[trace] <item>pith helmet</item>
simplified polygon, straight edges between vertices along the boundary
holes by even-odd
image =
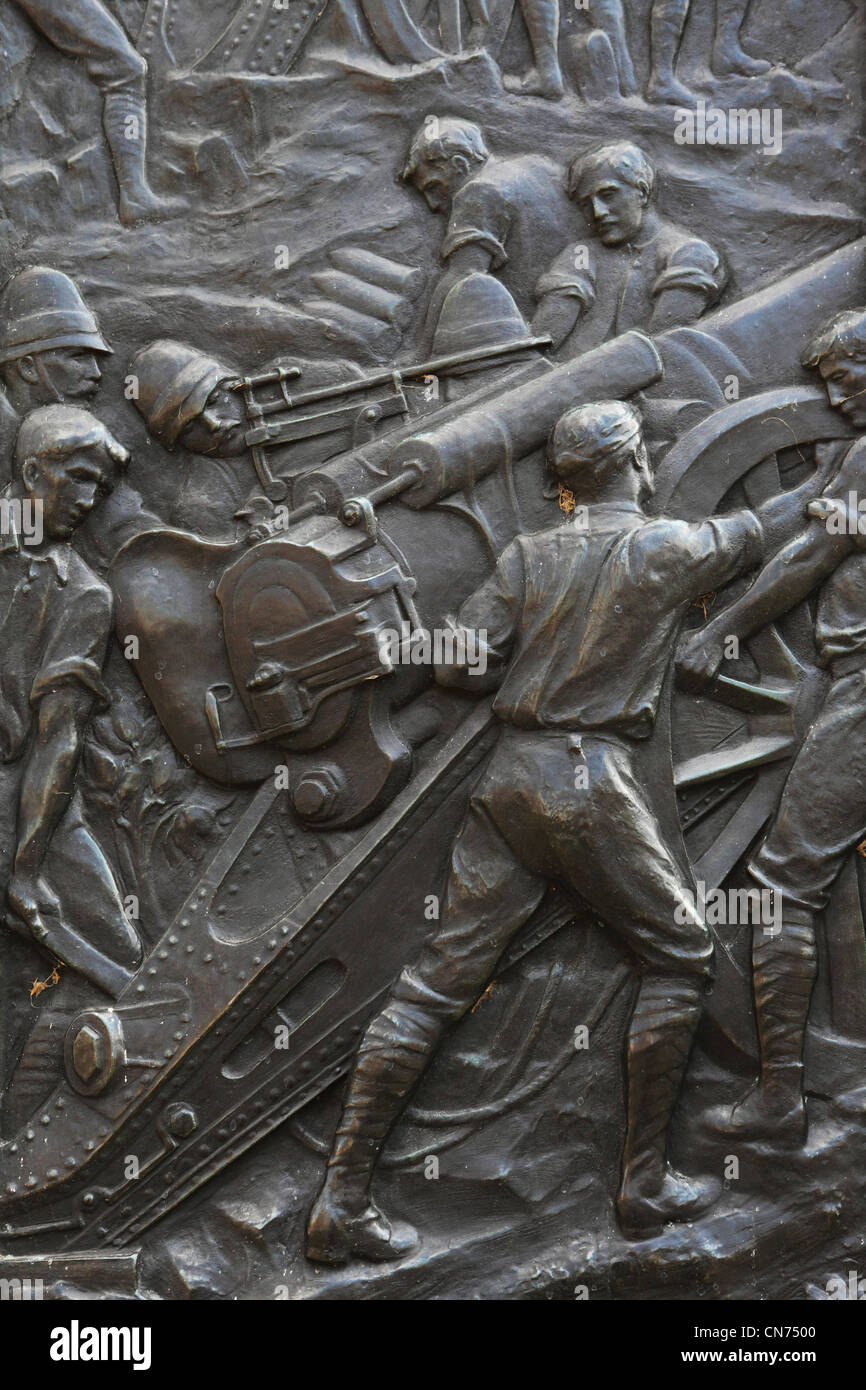
[[[471,272],[456,282],[448,292],[442,305],[432,344],[432,356],[439,357],[512,343],[529,337],[529,329],[509,291],[501,281],[490,275],[479,272]]]
[[[157,340],[135,354],[129,364],[129,373],[137,378],[138,388],[135,404],[144,418],[150,433],[169,449],[173,448],[184,426],[201,413],[212,390],[221,382],[235,378],[237,374],[218,360],[184,344],[171,340]]]
[[[0,364],[16,360],[30,353],[65,347],[87,348],[92,351],[106,354],[112,351],[101,335],[96,319],[86,305],[73,281],[64,273],[48,267],[36,266],[22,271],[11,278],[0,293]]]

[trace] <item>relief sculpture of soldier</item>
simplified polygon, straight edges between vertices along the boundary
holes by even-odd
[[[108,702],[103,670],[112,629],[112,592],[71,547],[72,536],[111,488],[117,469],[126,467],[128,452],[95,417],[81,408],[60,404],[37,408],[24,419],[17,439],[14,478],[4,503],[9,523],[0,543],[4,665],[0,683],[0,730],[2,734],[0,871],[7,893],[7,924],[111,993],[116,993],[141,959],[140,941],[126,915],[113,872],[89,828],[76,782],[84,735],[93,711]],[[20,507],[25,500],[42,526],[32,545],[16,526]]]
[[[58,403],[90,403],[99,392],[102,379],[101,361],[112,353],[93,314],[71,278],[49,266],[31,266],[12,276],[0,293],[0,466],[8,471],[21,418],[37,407]],[[154,514],[144,507],[141,496],[122,474],[117,475],[104,500],[97,529],[85,521],[77,543],[91,564],[103,572],[122,543],[136,532],[159,524]]]
[[[196,533],[209,540],[234,540],[239,526],[234,516],[250,493],[255,479],[248,457],[242,396],[228,388],[237,373],[206,353],[168,339],[154,341],[134,355],[129,364],[129,376],[136,384],[134,402],[152,434],[172,454],[178,446],[186,455],[180,487],[169,518],[171,524]]]
[[[147,66],[118,21],[99,0],[14,0],[17,5],[52,45],[72,59],[84,59],[88,74],[103,95],[103,126],[118,185],[118,216],[125,225],[163,216],[177,206],[153,193],[147,173],[147,111],[145,90]]]
[[[171,339],[159,339],[138,350],[129,361],[128,376],[135,384],[134,403],[153,438],[178,460],[178,488],[167,518],[170,525],[218,543],[238,540],[253,519],[264,519],[272,510],[262,492],[245,439],[249,428],[242,392],[235,388],[240,373],[206,352]],[[301,391],[329,386],[338,393],[340,381],[350,381],[358,375],[351,363],[295,359]],[[344,430],[296,441],[292,449],[292,466],[309,466],[350,445],[350,434]]]
[[[533,332],[550,334],[555,349],[570,357],[636,326],[656,333],[672,326],[692,323],[720,298],[727,278],[721,257],[706,241],[661,216],[653,204],[657,176],[652,162],[640,147],[622,140],[575,157],[568,170],[567,185],[570,196],[578,202],[602,247],[596,250],[580,242],[563,250],[539,279],[534,292],[539,302],[533,321]]]
[[[846,450],[838,472],[808,508],[809,519],[802,532],[772,558],[746,593],[690,638],[679,655],[680,679],[698,691],[713,681],[723,661],[727,637],[747,638],[818,590],[815,638],[821,663],[831,671],[831,685],[789,773],[779,807],[764,840],[748,864],[760,886],[774,890],[781,898],[782,930],[776,935],[755,927],[752,954],[754,990],[761,1068],[757,1084],[735,1106],[711,1112],[705,1118],[711,1128],[736,1138],[799,1146],[806,1140],[803,1051],[812,990],[817,972],[816,924],[847,855],[866,837],[866,813],[863,723],[866,716],[866,549],[857,499],[866,494],[866,439],[859,439]],[[830,402],[857,430],[866,428],[866,309],[835,317],[804,352],[804,365],[820,371]]]
[[[432,342],[446,298],[470,273],[500,276],[522,313],[532,306],[521,302],[521,285],[526,280],[530,286],[561,240],[568,207],[553,170],[536,158],[502,158],[490,153],[481,128],[472,122],[456,118],[431,116],[413,138],[401,177],[421,194],[433,213],[446,213],[448,222],[439,253],[445,268],[433,290],[426,316],[426,338]]]
[[[486,633],[489,680],[500,685],[492,708],[502,726],[492,759],[475,790],[453,851],[440,924],[417,962],[403,972],[361,1042],[322,1189],[308,1219],[307,1254],[313,1262],[341,1263],[354,1254],[384,1260],[401,1257],[416,1244],[413,1230],[389,1221],[371,1197],[370,1185],[381,1150],[445,1033],[477,1000],[511,938],[537,907],[550,880],[577,894],[630,950],[640,979],[627,1042],[627,1123],[617,1210],[623,1231],[636,1239],[656,1234],[668,1221],[689,1220],[713,1204],[721,1188],[713,1177],[684,1177],[667,1160],[667,1134],[684,1076],[712,963],[711,936],[695,904],[694,889],[658,819],[652,788],[643,784],[635,764],[635,747],[651,736],[677,629],[691,600],[756,565],[765,547],[791,534],[803,512],[806,492],[781,493],[760,508],[696,523],[650,517],[644,509],[654,487],[639,417],[626,403],[605,402],[573,409],[558,420],[550,444],[553,479],[573,491],[583,519],[516,539],[503,553],[492,576],[461,607],[458,626]],[[440,682],[478,689],[479,677],[448,666],[436,669]]]

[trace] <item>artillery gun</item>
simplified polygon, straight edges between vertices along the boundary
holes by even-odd
[[[745,398],[720,410],[708,389],[700,419],[659,463],[659,505],[683,515],[709,514],[739,487],[753,503],[777,489],[783,451],[845,434],[816,388],[781,384],[796,378],[797,343],[778,334],[798,310],[801,336],[852,298],[852,278],[862,278],[864,245],[857,243],[777,287],[703,322],[700,332],[675,329],[654,341],[632,332],[562,366],[536,356],[500,380],[303,472],[269,473],[286,486],[284,510],[251,545],[215,546],[167,529],[129,541],[113,566],[119,633],[140,636],[139,677],[174,745],[204,776],[251,790],[244,810],[177,914],[117,998],[99,997],[69,1021],[42,1014],[12,1084],[33,1098],[28,1117],[0,1150],[0,1222],[8,1249],[73,1251],[130,1247],[150,1224],[337,1080],[349,1065],[362,1030],[398,971],[416,954],[428,924],[413,903],[438,890],[467,793],[496,737],[488,701],[447,696],[429,717],[429,671],[388,664],[378,637],[385,627],[435,625],[478,583],[511,535],[552,521],[540,484],[539,452],[558,413],[577,401],[668,389],[661,405],[673,413],[712,363],[741,371]],[[719,683],[716,702],[671,695],[647,756],[663,763],[671,758],[671,727],[676,730],[678,799],[659,808],[708,886],[723,882],[766,819],[824,680],[791,628],[750,643],[758,675]],[[754,1057],[742,945],[721,940],[719,980],[708,1013],[719,1045],[745,1068]],[[844,1038],[847,1057],[866,1055],[866,1028],[841,984],[857,953],[856,924],[831,937],[830,1018],[810,1036],[812,1069]],[[299,404],[281,379],[249,380],[237,389],[282,398],[282,407],[250,422],[256,448],[283,447],[301,411],[343,408],[324,397]],[[552,891],[499,966],[503,972],[581,910]],[[331,845],[330,869],[306,886],[290,879],[287,836]],[[64,1076],[40,1068],[63,1032]],[[625,965],[608,982],[602,1008],[628,976]],[[396,392],[392,373],[359,392]],[[137,1177],[127,1177],[124,1158],[139,1156]],[[275,1030],[284,1029],[289,1047],[275,1047]]]

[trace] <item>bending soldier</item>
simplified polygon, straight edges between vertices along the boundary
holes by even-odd
[[[501,158],[490,154],[480,127],[463,119],[430,117],[414,136],[401,177],[422,195],[433,213],[446,213],[449,221],[439,253],[446,267],[432,294],[425,321],[428,344],[433,339],[444,300],[456,283],[471,273],[503,274],[507,286],[519,301],[523,280],[531,284],[562,242],[569,208],[552,170],[537,159]]]
[[[697,524],[649,517],[643,509],[654,484],[638,417],[627,404],[606,402],[574,409],[561,418],[552,435],[550,465],[555,479],[571,489],[588,519],[518,538],[505,549],[491,578],[462,606],[459,625],[487,633],[488,671],[501,678],[493,709],[502,726],[497,747],[474,794],[453,851],[441,920],[416,963],[402,974],[362,1040],[321,1192],[309,1217],[307,1252],[313,1262],[339,1263],[355,1253],[378,1259],[397,1258],[413,1247],[414,1232],[388,1222],[369,1191],[379,1153],[444,1034],[478,999],[510,939],[536,908],[552,879],[578,894],[631,951],[641,979],[627,1037],[628,1114],[617,1212],[625,1233],[638,1238],[659,1232],[664,1222],[694,1218],[718,1197],[716,1180],[682,1176],[667,1162],[667,1133],[687,1064],[713,954],[710,935],[696,905],[695,889],[663,829],[636,759],[637,746],[652,735],[663,682],[678,628],[690,601],[757,563],[763,548],[762,526],[787,527],[804,503],[785,494],[761,508]],[[438,669],[439,681],[478,689],[479,676]]]
[[[129,363],[129,373],[138,383],[134,402],[153,437],[172,453],[178,446],[187,452],[180,491],[170,517],[171,524],[218,542],[234,540],[238,527],[233,517],[247,499],[256,481],[245,440],[246,426],[241,393],[228,389],[228,383],[238,376],[235,371],[201,351],[172,340],[157,340],[136,353]]]

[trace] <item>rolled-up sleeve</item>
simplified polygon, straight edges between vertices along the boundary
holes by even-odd
[[[658,586],[685,601],[722,587],[738,575],[759,564],[763,556],[764,542],[763,529],[757,515],[745,509],[727,516],[711,518],[703,522],[693,523],[682,521],[660,522],[643,530],[636,539],[636,546],[645,553],[639,559],[646,564],[646,572]]]
[[[492,183],[477,178],[471,180],[460,189],[453,199],[451,215],[441,251],[444,260],[466,244],[478,244],[491,255],[491,269],[498,270],[508,262],[506,247],[512,219],[511,210],[502,192]]]
[[[704,297],[706,307],[715,302],[719,297],[726,283],[727,275],[723,262],[718,254],[709,244],[698,238],[690,238],[671,253],[652,286],[651,292],[654,298],[669,290],[687,289],[695,291]]]
[[[40,664],[30,689],[30,705],[35,706],[46,695],[72,683],[78,685],[91,694],[101,706],[109,703],[109,695],[103,680],[103,671],[112,621],[111,596],[107,587],[99,583],[70,594],[51,627]]]
[[[537,302],[553,294],[576,298],[587,310],[594,304],[596,296],[596,276],[592,264],[582,265],[583,257],[577,254],[585,249],[574,245],[560,253],[536,282],[534,296]]]

